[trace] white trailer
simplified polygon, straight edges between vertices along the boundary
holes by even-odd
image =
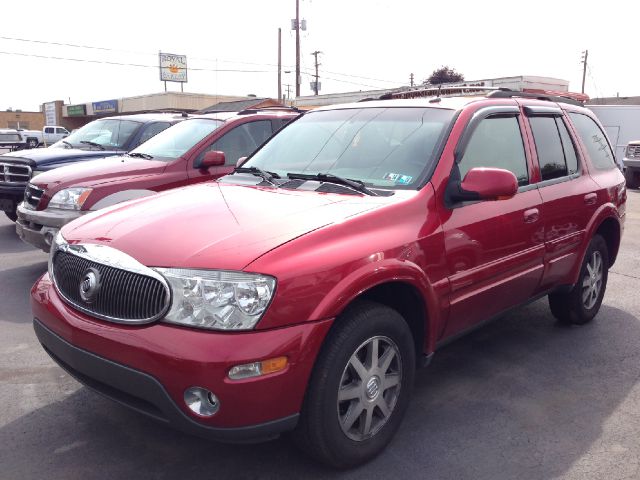
[[[619,166],[623,168],[623,159],[625,156],[625,150],[630,141],[640,141],[640,105],[586,105],[596,116],[602,124],[613,148],[614,148],[616,160]]]

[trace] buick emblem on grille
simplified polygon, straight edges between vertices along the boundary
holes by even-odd
[[[100,289],[100,275],[98,271],[94,268],[90,268],[85,271],[82,277],[79,288],[81,298],[85,303],[89,304],[93,302],[98,293]]]

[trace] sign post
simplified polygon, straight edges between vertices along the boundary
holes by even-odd
[[[183,93],[183,85],[188,81],[187,76],[187,59],[186,55],[179,55],[159,52],[159,57],[160,80],[164,82],[165,92],[167,91],[167,82],[177,82],[181,84],[181,90]]]

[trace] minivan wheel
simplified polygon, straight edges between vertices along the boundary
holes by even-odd
[[[415,350],[412,334],[402,315],[390,308],[373,302],[361,301],[347,309],[327,336],[311,377],[299,423],[294,434],[295,442],[310,455],[323,463],[338,468],[352,467],[370,460],[387,446],[398,428],[406,410],[413,384],[415,371]]]
[[[578,281],[568,293],[555,293],[549,295],[549,304],[552,312],[559,322],[567,324],[584,324],[592,320],[599,310],[605,293],[608,276],[608,268],[609,262],[607,244],[601,235],[594,235],[587,249],[582,265]]]

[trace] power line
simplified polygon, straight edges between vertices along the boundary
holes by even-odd
[[[0,40],[6,40],[23,42],[58,46],[106,51],[139,55],[156,56],[158,52],[145,52],[119,49],[97,46],[60,42],[20,38],[16,37],[0,36]],[[264,66],[277,67],[277,64],[230,60],[214,58],[194,57],[189,56],[190,59],[211,62],[218,62],[245,65]],[[403,84],[403,82],[393,81],[351,74],[347,74],[325,70],[326,73],[351,78],[356,78],[378,82],[393,84]],[[371,86],[369,85],[352,82],[343,82],[364,86]],[[207,71],[207,69],[188,68],[191,70],[200,70]],[[213,71],[235,71],[233,70],[228,70],[214,69]],[[294,65],[282,65],[286,68],[292,68]],[[17,55],[30,56],[26,54],[19,54]],[[113,64],[121,64],[114,61]],[[124,63],[121,65],[129,65]],[[47,58],[43,55],[42,58]],[[73,58],[72,61],[77,61]],[[157,68],[157,65],[153,67]]]
[[[117,62],[102,60],[83,59],[32,54],[14,52],[0,51],[0,54],[5,55],[12,55],[17,56],[38,58],[51,60],[55,60],[79,62],[123,66],[138,67],[159,69],[158,65],[153,65]],[[188,70],[195,71],[225,72],[246,73],[269,73],[269,70],[251,70],[229,69],[210,69],[189,67]]]

